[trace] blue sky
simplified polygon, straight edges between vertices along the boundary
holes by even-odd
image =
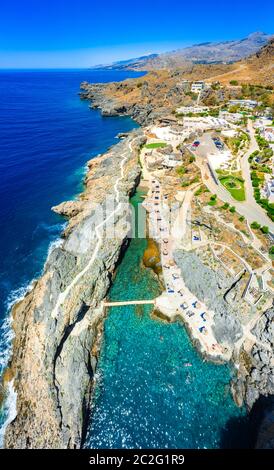
[[[219,0],[190,1],[182,0],[110,0],[106,1],[100,0],[2,0],[1,5],[0,28],[0,67],[34,68],[39,67],[86,67],[93,65],[155,52],[162,52],[199,42],[212,41],[241,38],[256,30],[274,34],[273,18],[274,14],[274,0],[265,0],[261,6],[252,4],[250,0],[230,0],[226,3]]]

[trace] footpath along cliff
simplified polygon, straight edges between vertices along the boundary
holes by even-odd
[[[85,190],[77,200],[63,203],[52,209],[69,218],[63,237],[63,243],[49,254],[42,276],[35,282],[31,291],[18,303],[13,307],[12,313],[15,336],[11,361],[5,375],[7,381],[12,379],[17,396],[17,415],[14,421],[8,425],[5,435],[5,448],[79,448],[84,437],[101,334],[103,315],[102,301],[107,294],[111,279],[118,261],[127,242],[121,203],[127,202],[139,181],[140,169],[138,162],[139,147],[145,141],[141,129],[130,132],[129,137],[119,143],[103,155],[91,160],[88,164]],[[114,199],[114,208],[109,219],[113,219],[114,226],[121,236],[104,240],[101,236],[105,221],[94,222],[94,204],[103,204],[107,195],[112,195]]]

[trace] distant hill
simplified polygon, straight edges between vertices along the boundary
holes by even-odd
[[[217,64],[232,63],[238,61],[255,53],[263,47],[270,40],[272,36],[262,32],[256,32],[243,39],[230,41],[218,42],[207,42],[161,54],[154,54],[124,61],[116,62],[98,68],[118,69],[151,70],[166,68],[175,68],[184,66],[189,63],[200,64]]]
[[[152,61],[158,57],[158,54],[152,54],[148,55],[142,56],[139,57],[126,60],[117,61],[109,64],[102,64],[91,67],[92,70],[102,69],[106,70],[109,69],[113,70],[113,69],[117,70],[130,69],[135,69],[142,66],[145,63]]]
[[[232,80],[236,80],[240,83],[253,83],[274,86],[274,37],[266,44],[260,50],[246,58],[232,65],[228,66],[228,70],[220,74],[213,74],[214,68],[211,72],[211,80],[217,80],[224,84],[228,84]]]
[[[194,45],[169,54],[170,60],[173,56],[176,61],[180,57],[186,60],[188,60],[194,63],[232,63],[255,53],[270,40],[271,36],[260,32],[256,32],[243,39],[239,40],[227,41],[215,43],[216,42],[211,42]]]

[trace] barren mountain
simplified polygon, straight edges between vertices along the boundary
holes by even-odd
[[[97,66],[92,68],[122,69],[147,70],[151,70],[167,68],[176,68],[184,66],[191,63],[198,64],[224,64],[235,62],[255,53],[271,39],[271,36],[262,32],[254,32],[244,39],[220,42],[209,42],[198,44],[192,46],[161,54],[153,54],[110,64]]]
[[[227,84],[232,80],[236,80],[240,83],[251,83],[274,86],[274,38],[254,54],[232,65],[227,66],[227,71],[221,74],[216,70],[216,74],[212,73],[210,76],[210,80],[218,80],[223,84]],[[207,66],[203,66],[206,70],[207,70]],[[212,72],[216,69],[213,67]]]

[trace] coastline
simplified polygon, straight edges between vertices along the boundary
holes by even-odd
[[[91,202],[102,203],[107,194],[111,192],[120,170],[118,162],[122,153],[126,151],[125,162],[125,171],[117,188],[117,196],[126,201],[135,188],[140,176],[140,169],[138,165],[138,141],[142,142],[142,130],[132,131],[130,136],[113,147],[106,153],[89,162],[89,170],[85,179],[85,190],[77,200],[58,206],[55,210],[69,218],[64,234],[62,246],[52,250],[48,257],[42,277],[34,283],[34,287],[23,300],[15,305],[12,310],[15,338],[13,342],[13,353],[9,366],[17,395],[17,416],[5,431],[5,447],[33,448],[48,447],[57,448],[80,447],[86,416],[81,415],[84,408],[84,415],[88,412],[93,376],[96,364],[98,330],[103,317],[103,310],[100,306],[101,301],[107,294],[111,278],[127,241],[125,237],[120,240],[111,240],[107,246],[100,247],[99,254],[94,265],[90,266],[85,273],[85,282],[75,283],[66,302],[66,309],[60,304],[58,318],[54,318],[49,314],[65,286],[69,284],[88,260],[95,247],[94,242],[88,233],[93,208]],[[86,237],[86,246],[84,251],[79,242]],[[118,215],[114,225],[119,228],[120,219]],[[78,376],[75,384],[75,371],[76,363]],[[83,362],[79,371],[79,356]],[[103,165],[105,174],[100,173]],[[32,382],[36,384],[35,391],[32,386]],[[130,153],[127,147],[132,144]]]
[[[126,179],[122,178],[123,188],[118,188],[119,196],[126,201],[140,181],[141,169],[138,162],[140,146],[145,142],[143,130],[134,131],[104,154],[89,162],[89,170],[85,179],[85,190],[76,200],[63,203],[52,209],[69,220],[63,235],[65,243],[69,249],[58,248],[51,253],[47,261],[43,276],[35,284],[33,289],[22,302],[14,306],[13,311],[16,335],[14,350],[10,368],[14,377],[15,389],[25,389],[18,394],[19,412],[14,422],[9,425],[6,434],[6,447],[81,447],[92,394],[92,384],[97,361],[97,354],[100,347],[101,330],[105,314],[99,305],[106,296],[114,273],[127,242],[126,237],[122,243],[103,248],[107,262],[98,267],[96,273],[89,273],[88,259],[81,249],[82,240],[91,252],[96,252],[96,244],[87,235],[86,222],[92,214],[91,201],[101,203],[103,197],[117,189],[116,184],[121,156],[125,154],[124,146],[129,146],[137,137],[138,143],[129,159],[125,159],[127,170]],[[94,101],[92,107],[100,108],[103,116],[129,115],[142,125],[147,125],[163,114],[152,113],[152,109],[146,105],[141,109],[133,106],[123,107],[113,98],[104,100],[101,88],[107,85],[90,85],[94,91],[83,94],[82,98]],[[39,373],[26,380],[27,384],[23,383],[26,370],[31,374],[29,359],[22,366],[19,351],[26,353],[29,347],[31,354],[38,353],[39,359],[36,365]],[[236,380],[234,399],[240,406],[247,394],[245,379]],[[75,388],[67,374],[76,372],[81,361],[85,364],[86,370],[81,370],[81,384]],[[38,437],[31,420],[31,413],[43,420],[40,425],[43,430],[43,437]],[[39,383],[38,395],[34,397],[30,384],[31,380]],[[83,288],[78,281],[82,279],[82,271],[84,276],[84,283],[89,292],[83,292]],[[36,409],[39,391],[43,404]],[[48,342],[45,333],[57,335]],[[33,315],[31,319],[25,317],[24,309]],[[46,359],[45,370],[40,362],[42,357]],[[68,271],[62,273],[62,266],[64,261]],[[54,299],[47,297],[49,291],[54,292]],[[72,403],[71,394],[77,397],[77,403]],[[193,340],[193,347],[199,350],[199,346]],[[47,378],[40,384],[40,375]],[[106,162],[114,155],[111,165]],[[81,417],[82,406],[85,411],[85,416]],[[185,325],[192,340],[191,330]],[[51,312],[50,318],[46,318],[46,312]],[[38,345],[34,337],[39,336]],[[71,406],[73,410],[73,416],[68,416],[71,412]],[[93,186],[94,180],[99,189]],[[48,351],[53,348],[56,354]],[[67,256],[72,250],[73,256]],[[77,358],[74,362],[75,349]],[[96,283],[100,285],[97,291]],[[27,333],[24,329],[32,330]],[[24,429],[24,436],[20,435]],[[212,361],[211,357],[205,358]],[[50,429],[54,431],[49,434]]]

